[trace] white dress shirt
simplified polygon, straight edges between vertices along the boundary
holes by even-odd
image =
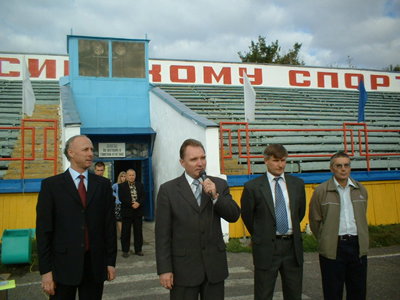
[[[344,189],[337,181],[334,177],[334,181],[340,196],[340,220],[339,231],[338,235],[357,235],[357,229],[351,197],[350,192],[350,186],[355,186],[349,178],[346,186]]]
[[[86,188],[87,191],[88,187],[88,170],[81,174],[78,172],[74,170],[70,167],[69,170],[70,173],[72,178],[74,181],[76,187],[78,190],[79,182],[80,184],[80,180],[79,176],[82,175],[85,177],[84,180],[84,184]]]

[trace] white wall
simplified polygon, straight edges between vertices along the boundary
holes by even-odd
[[[158,192],[159,186],[163,183],[181,175],[184,170],[180,164],[179,159],[179,149],[184,140],[191,138],[201,141],[206,149],[207,161],[207,173],[219,175],[219,153],[218,128],[206,129],[180,114],[169,105],[157,96],[150,92],[150,109],[151,127],[157,132],[152,159],[154,186],[155,196]]]
[[[63,127],[62,132],[62,147],[63,163],[63,167],[64,171],[69,168],[70,164],[70,162],[69,162],[64,154],[65,145],[67,140],[72,137],[76,135],[80,135],[80,127],[78,126],[66,126],[68,127]]]
[[[201,141],[206,150],[207,164],[206,174],[220,177],[226,180],[226,176],[220,174],[219,143],[219,128],[215,127],[204,128],[179,113],[164,101],[150,91],[150,111],[151,127],[157,132],[152,159],[154,187],[154,200],[156,201],[159,188],[161,184],[177,177],[181,175],[184,171],[179,161],[179,150],[181,145],[186,139],[191,138]],[[229,240],[229,223],[221,219],[221,225],[225,242]]]

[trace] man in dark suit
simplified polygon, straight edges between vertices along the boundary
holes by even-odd
[[[242,213],[242,218],[249,232],[252,236],[253,254],[253,262],[255,267],[254,282],[255,300],[273,299],[274,288],[278,272],[281,274],[283,295],[285,300],[301,299],[302,292],[303,258],[302,238],[300,224],[305,214],[306,205],[305,188],[303,180],[284,173],[288,153],[284,146],[277,144],[271,144],[264,150],[264,160],[268,170],[266,174],[249,181],[245,185],[241,199]]]
[[[136,173],[132,168],[126,171],[127,180],[119,185],[118,188],[119,198],[121,202],[122,229],[121,232],[121,242],[123,254],[125,258],[129,257],[130,240],[132,223],[133,225],[134,244],[135,254],[143,257],[142,247],[143,245],[143,232],[142,228],[143,226],[142,219],[144,215],[145,191],[143,184],[140,182],[135,182],[136,177]]]
[[[155,227],[156,249],[157,271],[160,277],[160,282],[162,286],[170,290],[170,299],[183,300],[197,300],[200,293],[201,299],[214,300],[224,300],[224,281],[228,275],[226,248],[221,229],[221,217],[229,222],[236,222],[240,215],[240,208],[232,198],[226,181],[215,177],[208,177],[205,181],[199,182],[200,172],[206,169],[206,157],[203,145],[197,140],[189,139],[184,142],[180,149],[180,162],[185,171],[181,176],[161,185],[157,198],[156,219]]]
[[[115,267],[117,250],[115,221],[113,196],[109,180],[88,172],[93,160],[93,144],[84,134],[70,138],[67,142],[64,152],[71,164],[70,168],[64,173],[43,180],[37,203],[37,225],[36,230],[40,273],[42,274],[42,289],[50,295],[50,299],[75,299],[76,290],[79,294],[79,299],[101,299],[105,280],[112,281],[116,275]]]

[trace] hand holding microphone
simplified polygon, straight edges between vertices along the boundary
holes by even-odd
[[[199,174],[202,179],[202,181],[201,183],[205,192],[209,195],[212,200],[216,199],[219,196],[217,192],[215,184],[208,178],[206,173],[203,169]]]

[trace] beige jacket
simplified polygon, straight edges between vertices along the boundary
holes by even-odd
[[[333,177],[318,186],[314,192],[309,205],[309,216],[310,226],[313,233],[318,240],[318,250],[321,255],[329,259],[336,259],[340,216],[340,196],[335,185]],[[354,211],[354,216],[356,221],[357,227],[359,247],[359,256],[367,255],[369,247],[369,239],[368,224],[366,215],[367,211],[368,192],[362,184],[350,178],[355,187],[351,186],[350,194]]]

